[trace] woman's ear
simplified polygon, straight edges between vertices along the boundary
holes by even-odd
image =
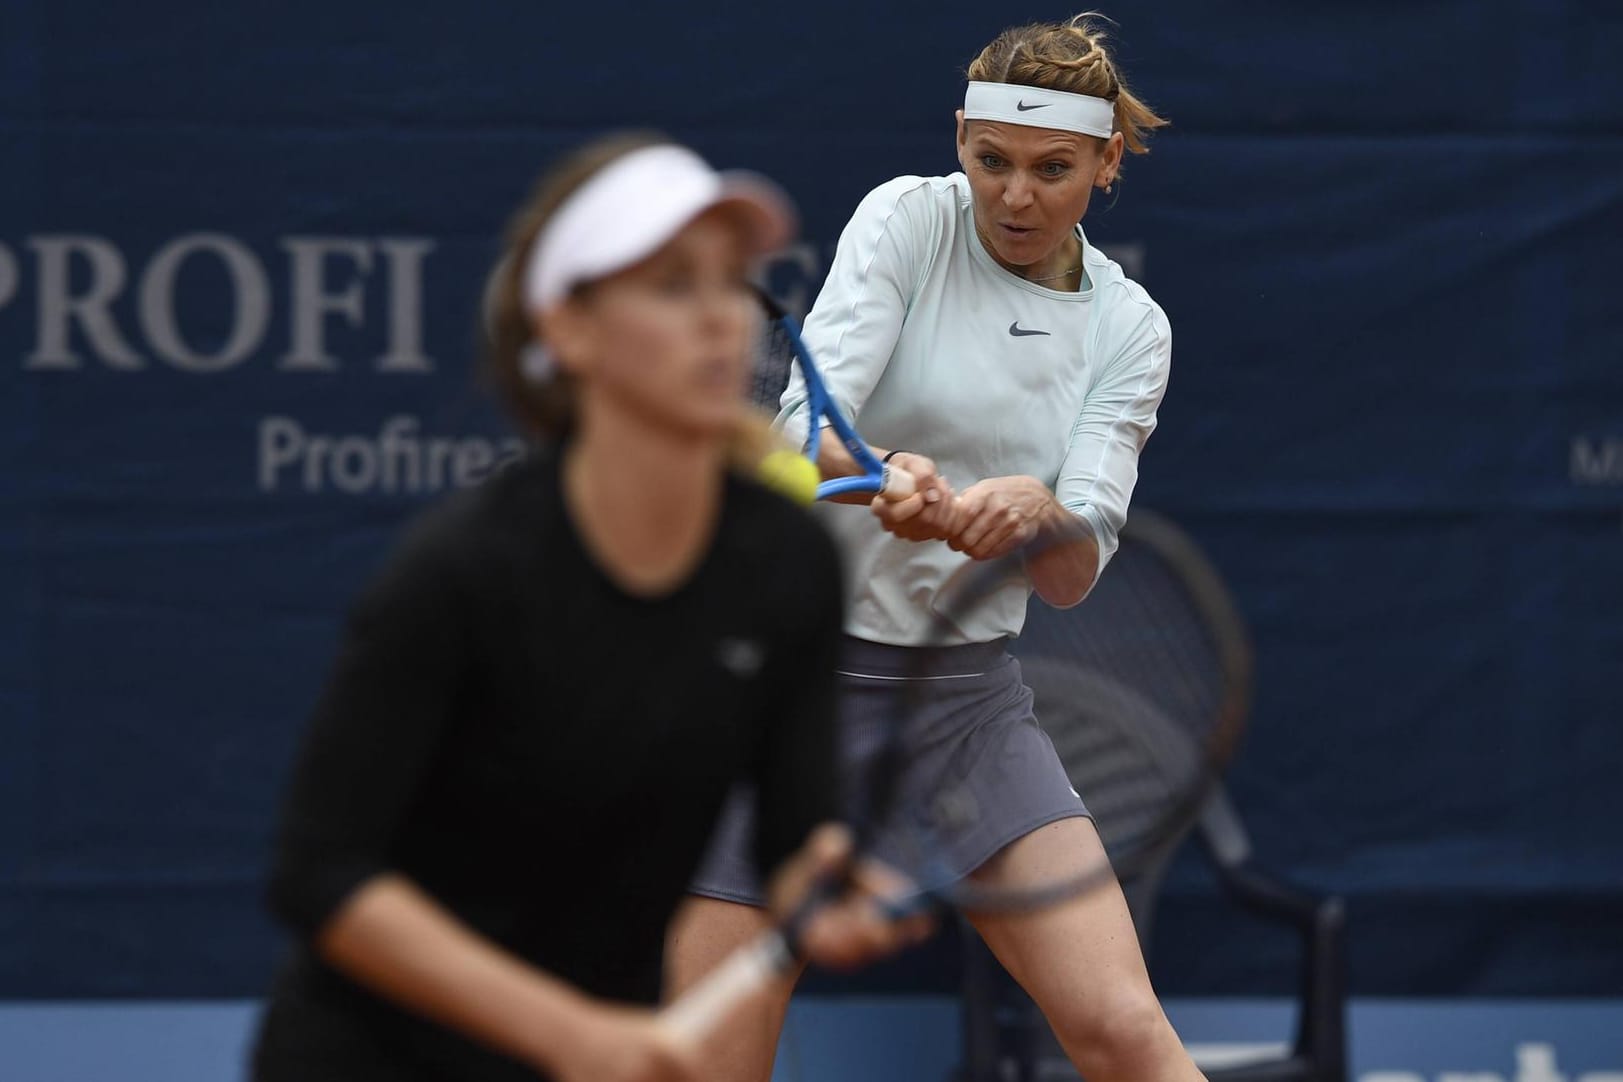
[[[1112,184],[1119,174],[1125,148],[1124,137],[1120,132],[1115,132],[1105,141],[1094,180],[1094,187],[1106,188]]]
[[[578,297],[568,297],[554,305],[532,323],[535,341],[542,344],[560,367],[576,372],[590,366],[593,353],[593,324]]]

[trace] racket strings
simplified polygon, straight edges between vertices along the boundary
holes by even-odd
[[[787,331],[777,319],[768,319],[765,324],[752,370],[750,401],[756,406],[773,413],[778,411],[781,397],[789,382],[795,358],[795,352]]]
[[[1161,846],[1177,840],[1196,813],[1229,752],[1224,726],[1232,720],[1237,675],[1227,662],[1221,630],[1209,619],[1182,572],[1152,546],[1124,536],[1122,548],[1084,606],[1069,614],[1034,608],[1020,654],[1037,701],[1036,712],[1073,782],[1090,809],[1113,861],[1128,863],[1153,859]]]
[[[1052,682],[1038,708],[1068,774],[1093,814],[1108,851],[1115,856],[1151,845],[1190,788],[1198,785],[1203,771],[1199,755],[1187,742],[1165,733],[1169,725],[1152,704],[1117,684],[1074,678]]]
[[[1132,691],[1172,725],[1152,725],[1142,732],[1142,740],[1203,745],[1212,737],[1231,692],[1231,681],[1222,664],[1216,637],[1194,608],[1184,588],[1156,562],[1133,558],[1116,567],[1087,605],[1097,607],[1085,617],[1064,623],[1066,637],[1054,654],[1072,669],[1092,673]],[[1161,761],[1178,764],[1183,759],[1173,748],[1145,747]]]
[[[1214,580],[1207,572],[1177,567],[1161,553],[1144,546],[1150,558],[1135,560],[1134,574],[1125,575],[1125,584],[1145,626],[1156,629],[1157,646],[1145,657],[1145,663],[1130,670],[1134,687],[1162,708],[1165,717],[1176,724],[1201,751],[1208,769],[1218,770],[1232,752],[1248,706],[1250,681],[1249,651],[1243,628],[1222,595],[1214,595]]]
[[[1199,613],[1187,589],[1160,557],[1129,542],[1119,554],[1078,617],[1053,621],[1069,635],[1061,654],[1077,667],[1097,671],[1131,687],[1198,736],[1207,730],[1225,695],[1228,684],[1213,631]]]

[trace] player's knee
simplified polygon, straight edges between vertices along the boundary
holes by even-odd
[[[1141,990],[1118,989],[1087,1010],[1071,1010],[1050,1021],[1064,1046],[1087,1077],[1111,1078],[1138,1074],[1137,1067],[1160,1060],[1163,1043],[1170,1038],[1175,1040],[1161,1007],[1148,988]]]

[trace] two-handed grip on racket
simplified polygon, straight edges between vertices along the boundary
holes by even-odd
[[[840,892],[852,882],[848,874],[816,881],[786,923],[761,934],[731,954],[716,967],[683,992],[657,1015],[657,1024],[672,1045],[688,1053],[697,1053],[710,1035],[720,1030],[739,1008],[767,990],[776,981],[793,976],[805,958],[800,945],[807,928],[819,910],[837,902]],[[886,897],[872,896],[877,918],[892,927],[930,914],[936,903],[932,895],[908,889]],[[915,927],[915,932],[886,950],[921,937],[929,931],[929,924]]]

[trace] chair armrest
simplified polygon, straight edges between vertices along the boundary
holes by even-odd
[[[1244,908],[1295,927],[1302,938],[1303,949],[1299,978],[1299,1009],[1296,1056],[1314,1065],[1314,1070],[1308,1077],[1338,1082],[1345,1078],[1345,905],[1341,897],[1315,895],[1274,878],[1247,861],[1217,868],[1219,879],[1232,898]]]
[[[1295,926],[1306,932],[1319,927],[1326,919],[1340,923],[1344,906],[1339,898],[1319,896],[1288,884],[1271,875],[1250,861],[1233,865],[1217,865],[1218,878],[1225,891],[1242,907]]]

